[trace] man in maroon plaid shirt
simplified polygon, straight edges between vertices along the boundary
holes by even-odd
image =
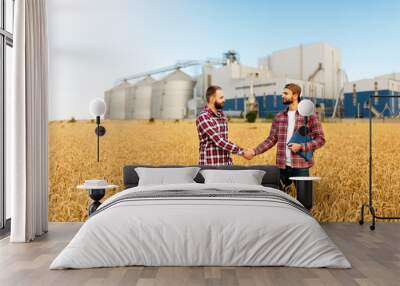
[[[197,116],[196,123],[200,143],[199,146],[199,165],[232,165],[232,160],[230,156],[231,153],[242,156],[246,155],[249,159],[252,153],[251,149],[244,149],[229,141],[228,138],[228,130],[227,119],[222,110],[224,103],[224,96],[221,88],[217,86],[210,86],[207,90],[206,94],[207,104],[201,113]]]
[[[288,105],[288,108],[276,114],[268,137],[261,143],[253,149],[253,154],[244,156],[248,159],[252,159],[253,156],[261,154],[268,150],[277,144],[276,162],[280,169],[281,189],[286,189],[292,182],[289,178],[293,176],[309,176],[309,168],[314,165],[314,160],[307,161],[297,153],[300,151],[306,151],[315,150],[323,146],[325,143],[324,133],[318,117],[314,114],[308,117],[307,127],[309,131],[309,136],[313,139],[305,144],[296,144],[286,145],[294,133],[299,128],[304,125],[304,117],[300,115],[297,109],[300,100],[301,88],[297,85],[292,83],[286,85],[282,93],[283,104]]]

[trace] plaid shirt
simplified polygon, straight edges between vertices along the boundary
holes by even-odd
[[[213,112],[212,109],[206,106],[196,119],[196,124],[200,143],[199,144],[199,165],[232,165],[232,160],[229,153],[232,153],[242,155],[244,150],[236,145],[228,141],[228,130],[227,119],[222,111]]]
[[[273,121],[269,136],[253,150],[258,154],[263,153],[277,144],[276,162],[279,168],[284,169],[286,168],[286,142],[288,122],[288,109],[280,112],[275,116]],[[317,116],[314,114],[308,117],[307,127],[309,131],[309,136],[313,139],[302,146],[302,151],[307,151],[314,150],[321,147],[325,144],[325,139],[321,124]],[[308,161],[308,162],[299,155],[291,151],[292,159],[292,168],[311,168],[314,164],[313,160]],[[304,117],[302,116],[296,110],[296,120],[294,133],[299,128],[304,125]]]

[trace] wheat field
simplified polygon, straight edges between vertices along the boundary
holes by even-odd
[[[129,164],[177,164],[188,165],[197,164],[198,156],[198,139],[194,120],[174,121],[157,121],[153,122],[128,120],[106,120],[101,123],[108,131],[100,140],[100,163],[96,158],[96,148],[95,123],[86,120],[73,122],[63,121],[50,121],[49,129],[49,221],[84,221],[87,217],[87,208],[90,202],[86,190],[79,190],[75,187],[88,179],[99,178],[120,186],[116,191],[107,191],[106,197],[123,189],[122,178],[122,167]],[[337,122],[324,122],[323,126],[327,143],[313,155],[316,163],[310,175],[320,176],[321,180],[315,183],[315,203],[311,213],[320,221],[358,221],[360,205],[368,201],[368,121],[349,120]],[[374,204],[379,215],[392,216],[400,216],[400,176],[398,170],[399,155],[397,140],[400,136],[400,123],[376,121],[374,125],[373,154],[374,164],[373,168]],[[271,123],[261,121],[250,123],[231,121],[229,125],[229,139],[242,147],[254,147],[268,136]],[[275,164],[275,147],[250,161],[233,155],[234,164],[252,165],[261,164]]]

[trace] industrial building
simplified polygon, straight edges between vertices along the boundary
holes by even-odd
[[[253,99],[256,103],[259,116],[264,118],[270,115],[273,115],[285,108],[284,107],[281,94],[283,87],[288,83],[296,83],[302,87],[302,95],[306,98],[311,98],[318,106],[323,107],[325,112],[328,111],[327,117],[331,115],[333,110],[335,99],[326,99],[317,95],[322,95],[324,92],[324,88],[323,84],[306,82],[297,79],[285,78],[272,78],[270,79],[255,79],[253,80],[245,79],[234,84],[235,89],[234,98],[226,100],[225,105],[225,109],[230,110],[243,110],[245,114],[248,111],[245,103],[253,97]]]
[[[105,92],[104,98],[108,107],[105,117],[111,119],[178,119],[195,117],[205,105],[205,91],[211,85],[220,85],[224,91],[225,101],[224,111],[229,116],[244,116],[249,110],[257,110],[259,118],[272,116],[284,108],[281,95],[283,87],[288,83],[296,83],[302,87],[302,96],[312,100],[316,105],[318,113],[324,116],[364,117],[369,115],[367,103],[370,94],[382,96],[398,94],[400,89],[400,73],[389,74],[370,79],[352,82],[348,82],[347,77],[341,66],[341,54],[338,48],[326,42],[318,42],[273,52],[269,55],[259,58],[257,68],[241,64],[237,53],[233,51],[225,52],[222,59],[211,59],[204,61],[191,61],[179,62],[175,65],[126,77],[118,81],[116,86]],[[399,112],[399,99],[379,98],[374,101],[373,112],[375,116],[389,116]],[[191,66],[201,66],[201,74],[192,76],[182,71]],[[155,75],[162,75],[156,80]]]
[[[392,117],[397,116],[400,111],[400,98],[388,97],[389,96],[400,96],[400,73],[395,73],[375,77],[372,79],[366,79],[349,82],[344,85],[344,117],[351,118],[358,118],[369,117],[370,111],[374,117]],[[370,96],[375,96],[371,102],[371,111],[369,105]]]
[[[205,70],[210,83],[223,87],[225,98],[225,113],[234,115],[239,114],[237,111],[247,112],[246,102],[255,101],[259,117],[265,117],[269,114],[275,114],[284,108],[282,102],[281,93],[284,85],[291,82],[298,84],[302,87],[302,96],[311,99],[323,112],[325,116],[332,116],[337,100],[343,91],[344,74],[341,65],[341,57],[339,49],[327,43],[320,42],[277,51],[268,56],[259,59],[257,68],[247,67],[235,62],[218,69],[209,68]]]

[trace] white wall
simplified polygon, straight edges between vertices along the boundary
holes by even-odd
[[[400,81],[400,73],[388,73],[390,74],[385,74],[380,76],[374,77],[377,78],[383,78],[390,79],[398,81]]]
[[[211,75],[212,85],[218,85],[223,89],[224,95],[226,99],[234,98],[235,94],[235,89],[234,85],[237,80],[242,79],[249,78],[251,77],[256,78],[256,74],[258,74],[258,78],[262,78],[266,79],[269,75],[268,71],[263,69],[252,67],[240,65],[240,64],[233,63],[212,71],[211,70]]]
[[[206,64],[202,66],[202,72],[196,79],[196,81],[194,89],[194,97],[199,98],[203,101],[204,104],[205,100],[205,95],[207,88],[213,83],[211,82],[212,74],[214,68],[215,67],[210,64]]]
[[[341,67],[341,54],[339,49],[325,42],[318,42],[273,52],[270,56],[259,59],[259,66],[266,68],[271,71],[273,77],[284,77],[306,81],[314,72],[318,67],[321,62],[323,66],[323,70],[318,72],[312,81],[326,85],[325,86],[325,94],[326,98],[335,98],[337,95],[339,82],[338,81],[338,72]]]
[[[400,81],[391,80],[384,77],[377,77],[379,78],[369,79],[365,79],[349,82],[345,84],[344,92],[347,93],[352,93],[353,91],[353,86],[355,83],[357,92],[364,91],[371,91],[375,90],[375,82],[378,82],[378,87],[377,85],[378,90],[387,90],[400,91]]]
[[[267,95],[281,95],[283,89],[286,84],[290,83],[294,83],[299,85],[302,89],[302,96],[311,96],[310,91],[311,85],[314,91],[314,95],[320,97],[324,92],[324,87],[322,84],[314,83],[303,81],[297,79],[285,78],[273,78],[271,79],[261,79],[253,81],[253,89],[254,93],[258,96]],[[237,80],[234,85],[235,91],[235,96],[239,98],[250,95],[250,80],[247,79],[243,80]]]

